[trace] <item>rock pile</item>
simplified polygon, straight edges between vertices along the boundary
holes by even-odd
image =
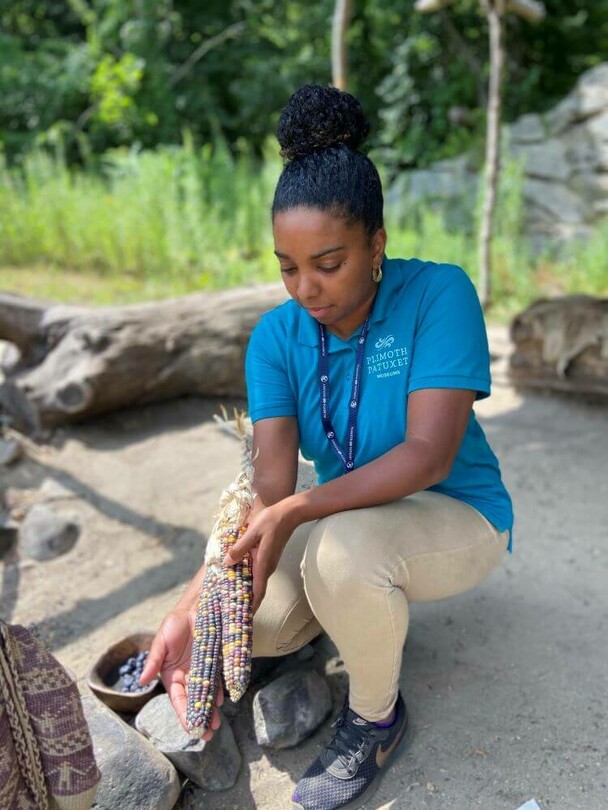
[[[85,693],[83,702],[102,779],[94,806],[95,810],[124,810],[131,807],[140,810],[178,810],[186,806],[205,806],[204,792],[228,790],[236,783],[242,759],[229,719],[244,709],[242,704],[227,704],[222,713],[222,724],[210,742],[190,738],[180,725],[167,694],[154,697],[138,712],[131,723],[126,722],[91,694]],[[304,654],[297,653],[274,661],[274,679],[260,688],[253,698],[253,732],[259,745],[276,749],[294,746],[315,732],[331,712],[332,701],[327,681],[306,663],[313,652],[308,647]],[[268,660],[262,659],[255,669],[262,678],[269,674]]]
[[[582,75],[569,95],[547,113],[525,115],[503,130],[503,143],[510,154],[524,165],[525,229],[534,247],[541,248],[551,244],[561,245],[573,238],[588,237],[597,223],[608,215],[608,63],[602,63]],[[428,169],[405,172],[390,188],[387,195],[389,206],[402,207],[413,202],[445,203],[446,215],[459,225],[458,212],[473,211],[478,182],[477,166],[471,155],[465,154],[453,159],[438,162]]]

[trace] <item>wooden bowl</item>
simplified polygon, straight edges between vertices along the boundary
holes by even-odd
[[[153,680],[143,691],[134,693],[127,693],[120,691],[120,681],[119,668],[130,657],[136,655],[140,652],[149,650],[155,634],[147,632],[141,632],[130,635],[108,648],[100,657],[91,669],[87,677],[87,684],[96,695],[110,708],[117,712],[135,713],[149,700],[164,689],[159,679]]]

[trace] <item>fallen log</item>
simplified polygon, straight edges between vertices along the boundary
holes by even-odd
[[[537,389],[576,394],[602,400],[608,398],[608,299],[600,299],[585,295],[572,295],[553,299],[538,300],[523,312],[515,317],[511,325],[511,336],[515,349],[510,359],[509,375],[514,386],[520,389]]]
[[[16,426],[30,432],[103,414],[125,407],[191,394],[210,396],[243,396],[245,392],[243,364],[246,346],[252,329],[263,313],[287,298],[284,286],[277,284],[209,293],[198,293],[166,301],[115,307],[89,307],[66,305],[31,299],[8,293],[0,294],[0,339],[13,343],[2,366],[5,379],[0,388],[0,404]]]

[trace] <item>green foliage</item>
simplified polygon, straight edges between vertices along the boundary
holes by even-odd
[[[106,54],[97,65],[91,80],[90,87],[92,100],[97,109],[95,115],[101,123],[110,126],[119,125],[126,128],[126,136],[130,135],[129,120],[135,107],[134,98],[141,85],[144,63],[132,54],[125,54],[118,60],[113,56]]]
[[[244,137],[259,156],[268,135],[273,132],[279,110],[294,89],[305,82],[329,82],[332,0],[310,3],[269,0],[158,0],[149,3],[138,0],[5,0],[0,3],[0,141],[9,160],[15,160],[35,143],[53,142],[60,131],[70,163],[121,146],[180,145],[184,129],[190,129],[197,144],[209,143],[219,131],[232,149]],[[413,11],[413,0],[359,0],[348,35],[352,90],[360,97],[373,123],[372,147],[382,150],[383,160],[395,172],[406,166],[422,166],[480,144],[483,140],[488,48],[486,24],[478,0],[458,0],[444,11],[426,16]],[[507,33],[508,60],[504,107],[507,119],[552,105],[568,91],[581,72],[606,57],[608,50],[608,0],[546,0],[547,18],[535,26],[510,14]],[[450,110],[461,109],[460,123],[451,123]]]
[[[120,280],[131,290],[211,288],[275,277],[268,215],[271,193],[280,168],[275,142],[269,144],[280,109],[294,89],[306,82],[329,83],[332,0],[309,3],[269,0],[158,0],[149,3],[138,0],[0,0],[0,262],[22,267],[38,264]],[[359,0],[348,33],[351,90],[359,96],[372,123],[371,147],[388,181],[406,167],[423,165],[468,150],[481,156],[485,133],[488,36],[479,0],[456,0],[450,8],[428,16],[415,13],[412,0]],[[608,0],[545,0],[547,18],[536,26],[509,14],[506,34],[507,56],[504,119],[551,107],[569,91],[580,73],[608,57]],[[521,245],[521,170],[511,165],[502,176],[498,229],[494,241],[494,277],[498,308],[522,305],[546,285],[553,290],[607,293],[603,257],[608,233],[606,229],[559,261],[530,258]],[[438,212],[428,209],[388,215],[394,254],[410,253],[461,263],[475,276],[477,261],[474,211],[464,229],[448,227]]]
[[[329,81],[328,36],[332,5],[329,0],[309,6],[293,2],[276,4],[270,0],[209,0],[203,4],[185,0],[144,3],[133,0],[74,0],[39,3],[22,0],[0,14],[0,139],[10,160],[18,156],[49,130],[62,129],[69,160],[82,159],[81,146],[86,138],[87,152],[98,155],[111,148],[136,142],[145,147],[180,143],[184,128],[192,130],[198,143],[210,142],[219,130],[231,146],[244,136],[259,154],[268,135],[274,129],[277,113],[295,87],[307,81]]]
[[[379,140],[384,149],[385,157],[396,169],[411,166],[424,166],[440,158],[449,157],[467,148],[479,148],[485,133],[485,110],[488,75],[488,46],[487,25],[477,0],[457,0],[448,9],[429,15],[416,14],[404,15],[403,23],[386,32],[386,46],[390,56],[390,65],[378,87],[383,125]],[[504,121],[511,121],[521,114],[546,110],[560,100],[572,87],[578,75],[604,59],[608,53],[608,0],[544,0],[548,16],[539,24],[532,24],[512,14],[508,14],[506,29],[506,58],[503,111]],[[450,112],[460,112],[461,123],[450,123]],[[378,11],[378,25],[383,23]]]

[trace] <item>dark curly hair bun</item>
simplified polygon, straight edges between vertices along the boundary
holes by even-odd
[[[295,92],[282,110],[277,130],[277,138],[281,147],[281,155],[289,160],[326,148],[343,144],[355,150],[363,143],[369,131],[369,125],[359,101],[353,96],[336,88],[313,85],[306,85]]]

